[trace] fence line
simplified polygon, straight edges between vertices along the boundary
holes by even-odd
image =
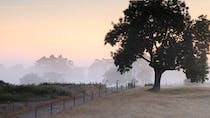
[[[113,87],[109,88],[105,87],[104,89],[100,86],[99,85],[98,92],[91,92],[91,94],[86,94],[84,91],[83,94],[79,96],[69,97],[63,97],[57,100],[56,100],[49,102],[30,108],[26,107],[28,108],[22,110],[18,112],[10,113],[8,114],[5,109],[5,113],[3,117],[1,118],[48,118],[64,110],[65,109],[73,108],[74,107],[85,103],[99,97],[104,96],[108,96],[113,94],[114,93],[122,92],[123,91],[132,88],[136,87],[132,85],[132,86],[128,84],[128,85],[125,86],[127,87],[121,86],[119,88],[118,83],[116,83],[116,87]],[[11,108],[14,112],[15,111],[14,104],[14,102],[12,106],[11,104]]]

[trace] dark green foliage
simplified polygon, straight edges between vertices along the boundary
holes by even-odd
[[[13,85],[5,83],[2,81],[0,81],[0,101],[23,101],[31,99],[35,99],[39,98],[50,97],[62,96],[67,95],[66,90],[61,87],[60,87],[50,84],[44,85],[46,84],[34,85]],[[70,95],[69,93],[68,95]]]
[[[164,70],[175,69],[178,63],[176,59],[177,58],[177,54],[179,50],[179,46],[177,43],[181,42],[180,37],[185,27],[185,20],[189,19],[187,8],[184,3],[179,1],[173,0],[162,1],[158,0],[143,0],[141,1],[130,1],[129,8],[124,11],[125,17],[120,19],[119,23],[114,25],[114,29],[110,31],[107,35],[105,39],[105,44],[110,43],[112,46],[118,43],[120,46],[117,52],[112,54],[116,65],[119,66],[119,71],[123,73],[123,72],[127,71],[131,68],[131,64],[138,58],[143,58],[145,53],[150,56],[150,59],[146,59],[152,67],[156,68],[156,67],[164,69]]]
[[[208,62],[207,54],[209,54],[209,49],[210,33],[209,29],[210,23],[210,21],[206,19],[206,16],[202,15],[198,17],[198,20],[192,22],[185,32],[185,37],[187,40],[185,43],[186,47],[185,48],[185,57],[183,60],[183,67],[184,71],[186,74],[187,78],[191,80],[191,82],[203,82],[206,80],[208,80],[207,76],[208,72],[208,65],[207,60]]]
[[[113,25],[113,29],[106,34],[105,40],[105,44],[116,45],[120,47],[116,52],[112,53],[115,65],[118,66],[118,70],[122,73],[128,71],[132,68],[131,64],[139,58],[142,58],[148,62],[150,66],[154,68],[155,74],[155,83],[153,88],[156,87],[158,91],[160,84],[160,80],[162,73],[168,70],[174,70],[178,69],[183,68],[187,75],[187,77],[191,77],[191,79],[194,79],[192,73],[196,74],[197,78],[201,78],[202,81],[206,79],[206,73],[208,73],[206,70],[206,62],[207,60],[206,55],[208,51],[209,31],[209,24],[205,23],[200,19],[202,19],[209,23],[210,22],[203,17],[200,17],[198,21],[192,23],[190,16],[188,12],[188,8],[183,1],[177,0],[142,0],[138,1],[130,1],[129,7],[124,11],[124,17],[120,18],[119,23]],[[191,61],[198,64],[195,68],[192,64],[189,65],[185,63]]]
[[[14,101],[24,101],[31,100],[48,99],[55,98],[61,96],[69,96],[67,97],[79,96],[83,95],[84,92],[88,94],[89,94],[93,92],[98,92],[98,88],[100,87],[104,88],[105,87],[104,85],[95,83],[96,84],[82,84],[64,83],[66,84],[60,83],[44,83],[37,85],[14,85],[6,83],[0,80],[0,104],[1,102]]]

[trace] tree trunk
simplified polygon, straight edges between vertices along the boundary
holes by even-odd
[[[160,87],[161,77],[164,71],[164,70],[157,68],[154,69],[155,75],[155,79],[154,84],[152,89],[150,89],[151,91],[158,92],[160,91]]]

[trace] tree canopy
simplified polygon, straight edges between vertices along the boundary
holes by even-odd
[[[191,82],[203,82],[208,79],[207,76],[209,67],[208,66],[208,61],[207,54],[209,54],[209,50],[210,32],[209,30],[210,22],[208,19],[207,21],[207,16],[202,15],[200,16],[199,16],[197,20],[191,21],[192,23],[188,25],[185,31],[184,37],[185,39],[185,49],[184,47],[185,54],[182,54],[186,56],[185,57],[183,60],[182,66],[186,75],[187,78],[191,80]]]
[[[130,70],[132,67],[132,63],[136,61],[139,58],[146,60],[153,69],[154,67],[155,75],[155,82],[152,90],[160,90],[160,80],[162,73],[168,70],[174,70],[182,68],[188,77],[196,78],[192,74],[195,68],[196,67],[190,67],[186,62],[192,59],[197,63],[200,63],[201,60],[206,61],[207,59],[206,55],[209,49],[208,47],[209,37],[209,20],[207,20],[205,16],[201,16],[198,20],[192,21],[188,11],[188,8],[183,1],[177,0],[142,0],[138,1],[130,1],[129,6],[124,12],[124,17],[119,19],[119,23],[113,24],[113,29],[108,32],[105,38],[105,44],[109,44],[113,46],[117,45],[119,48],[116,52],[112,52],[112,56],[115,64],[120,72],[123,73]],[[206,63],[202,65],[201,63],[200,68],[206,67]]]

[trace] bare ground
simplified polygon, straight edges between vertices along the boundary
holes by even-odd
[[[139,88],[133,89],[120,93],[115,94],[111,96],[98,98],[85,104],[75,107],[72,109],[68,109],[57,115],[53,118],[210,118],[210,88],[196,87],[180,87],[178,88],[163,88],[160,93],[153,93],[146,90],[149,88]]]

